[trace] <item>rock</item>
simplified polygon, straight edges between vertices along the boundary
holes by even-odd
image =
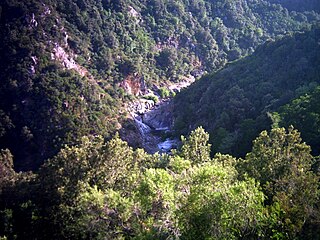
[[[131,74],[129,75],[118,85],[122,88],[129,94],[137,96],[146,94],[148,90],[145,83],[144,78],[136,74]]]
[[[139,100],[132,103],[128,106],[128,110],[131,114],[131,115],[135,116],[136,114],[141,115],[142,115],[151,110],[155,105],[154,101],[152,100],[143,99],[139,99]]]
[[[35,15],[36,14],[32,13],[32,17],[30,21],[29,26],[31,28],[36,28],[38,25],[38,23],[36,19],[35,20]]]
[[[161,142],[157,145],[159,150],[162,152],[168,152],[172,149],[177,147],[179,143],[180,142],[176,139],[171,139],[167,138],[165,141]]]
[[[162,153],[169,152],[172,148],[176,148],[181,142],[177,139],[166,139],[164,142],[161,137],[170,132],[173,125],[173,111],[172,100],[169,99],[160,101],[156,103],[152,100],[140,99],[130,103],[127,109],[131,116],[131,121],[134,128],[129,129],[127,128],[122,130],[123,139],[127,140],[131,146],[137,146],[142,147],[149,153],[154,153],[158,151]],[[139,95],[143,88],[145,93],[149,91],[145,86],[144,81],[139,80],[139,76],[132,76],[127,78],[119,85],[122,87],[130,94]],[[194,82],[195,78],[191,76],[187,76],[182,82],[173,85],[168,88],[172,91],[178,91]],[[159,89],[153,89],[152,93],[156,92]]]
[[[78,72],[81,76],[85,76],[88,75],[88,70],[76,63],[76,62],[73,58],[73,53],[70,52],[70,54],[63,48],[57,43],[55,43],[55,48],[54,46],[53,51],[51,54],[51,58],[52,60],[56,60],[62,64],[65,68],[69,69],[73,69]]]
[[[160,106],[150,111],[146,112],[143,116],[143,122],[150,126],[151,127],[156,130],[169,130],[172,126],[173,120],[172,111],[172,107],[169,100],[168,102],[163,102]]]

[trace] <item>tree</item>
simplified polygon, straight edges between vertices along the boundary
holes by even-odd
[[[182,143],[181,152],[181,156],[187,160],[191,160],[193,164],[197,164],[202,163],[208,161],[210,161],[210,150],[211,146],[212,145],[208,144],[209,138],[209,134],[205,132],[205,131],[202,127],[198,127],[193,131],[190,134],[188,138],[182,137],[184,136],[181,137]]]
[[[287,238],[294,238],[301,229],[307,220],[316,212],[315,205],[319,198],[318,182],[319,178],[311,171],[311,167],[313,159],[310,147],[301,140],[299,131],[290,126],[287,132],[284,128],[273,128],[270,133],[264,130],[253,143],[252,152],[248,153],[243,164],[244,170],[252,177],[261,182],[264,191],[268,197],[268,203],[272,206],[279,206],[282,212],[279,216],[282,226],[278,228],[282,230]]]
[[[45,217],[42,224],[47,226],[48,232],[52,231],[53,236],[57,238],[77,238],[75,239],[93,238],[97,239],[104,238],[114,238],[119,227],[121,218],[118,214],[108,207],[107,196],[110,191],[119,192],[119,198],[130,196],[135,185],[135,174],[139,175],[139,171],[142,162],[146,155],[144,152],[139,151],[135,152],[117,135],[106,144],[101,136],[91,137],[83,137],[79,145],[71,147],[67,146],[63,149],[52,159],[46,162],[40,171],[38,180],[40,184],[40,195],[39,204]]]
[[[262,234],[261,228],[265,224],[266,218],[263,205],[264,195],[260,190],[258,184],[252,179],[246,179],[242,181],[237,180],[237,170],[232,166],[234,159],[227,155],[220,155],[211,162],[203,163],[202,165],[194,166],[185,173],[180,176],[181,179],[179,188],[184,190],[179,195],[179,206],[176,211],[179,225],[183,239],[245,239],[256,238]]]
[[[9,182],[13,181],[16,176],[16,173],[13,168],[13,157],[11,153],[8,149],[4,149],[6,150],[1,150],[0,155],[0,194],[2,189],[2,188],[8,184]]]
[[[303,138],[312,148],[313,154],[318,155],[320,150],[319,151],[320,137],[320,87],[318,87],[309,94],[306,94],[294,100],[290,103],[282,107],[279,112],[281,119],[280,124],[283,126],[293,125],[300,130]]]

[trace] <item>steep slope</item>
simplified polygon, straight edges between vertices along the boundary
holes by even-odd
[[[270,113],[287,103],[294,98],[314,89],[320,82],[320,47],[319,43],[320,37],[320,29],[315,29],[307,33],[289,36],[277,41],[271,41],[258,48],[254,54],[229,65],[221,71],[204,77],[177,96],[175,103],[176,129],[182,134],[200,125],[204,126],[211,134],[211,139],[215,151],[229,152],[241,156],[251,147],[251,142],[262,129],[270,128],[271,120],[277,121]]]
[[[114,109],[119,107],[106,88],[102,89],[95,78],[91,75],[87,69],[75,61],[76,55],[71,48],[68,41],[68,32],[64,27],[58,14],[51,5],[34,1],[29,3],[9,1],[1,4],[0,53],[1,58],[0,65],[1,69],[0,76],[1,81],[0,92],[0,111],[1,115],[0,126],[0,148],[9,148],[15,157],[15,167],[19,170],[33,169],[39,166],[43,160],[53,155],[66,143],[75,143],[80,136],[99,133],[106,136],[116,128],[118,115],[115,115]]]
[[[316,0],[307,0],[303,1],[297,0],[267,0],[271,3],[281,4],[284,7],[288,9],[293,11],[310,10],[319,11],[320,9],[320,2]]]
[[[275,114],[274,116],[279,117],[279,125],[287,127],[293,125],[301,131],[301,135],[304,140],[312,147],[314,155],[319,155],[320,151],[319,145],[320,141],[320,87],[318,86],[315,90],[305,94],[296,99],[293,100],[288,104],[284,106],[279,109],[279,115]]]
[[[133,95],[140,95],[148,92],[148,88],[158,91],[160,87],[189,75],[199,76],[205,72],[215,70],[223,66],[229,61],[251,53],[259,44],[287,33],[309,29],[311,25],[320,20],[320,13],[308,9],[298,12],[291,12],[279,4],[272,4],[265,0],[242,0],[237,2],[228,0],[210,1],[190,1],[186,0],[172,1],[157,0],[131,1],[55,0],[31,1],[5,0],[0,2],[0,65],[1,69],[0,104],[0,148],[9,148],[15,158],[15,168],[21,170],[35,169],[47,158],[53,156],[65,143],[74,144],[80,136],[99,133],[107,137],[121,127],[119,123],[127,116],[121,109],[122,102],[131,100]]]
[[[267,1],[252,1],[242,0],[237,2],[225,0],[213,1],[190,1],[186,0],[170,1],[159,0],[101,1],[77,0],[79,1],[62,0],[52,4],[66,22],[66,27],[70,32],[70,42],[77,49],[77,53],[86,59],[88,53],[91,59],[84,63],[97,74],[116,82],[121,82],[126,76],[136,73],[149,84],[160,83],[166,79],[177,81],[182,77],[191,73],[195,75],[221,67],[229,60],[233,60],[252,52],[257,46],[266,40],[290,31],[295,31],[309,28],[311,23],[320,20],[319,13],[310,10],[303,12],[299,10],[300,18],[296,16],[298,12],[291,12],[280,5],[271,4]]]

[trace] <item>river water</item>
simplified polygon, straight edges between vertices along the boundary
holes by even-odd
[[[159,103],[155,104],[152,100],[148,100],[141,98],[128,105],[128,110],[134,120],[135,125],[139,132],[142,146],[147,152],[152,153],[158,152],[163,153],[169,153],[171,149],[176,148],[180,143],[179,139],[175,138],[173,139],[165,136],[170,136],[172,132],[173,122],[173,112],[172,99],[161,99]],[[189,85],[196,80],[193,76],[189,76],[186,80],[169,86],[169,90],[175,92],[179,91]]]
[[[135,108],[140,110],[138,113],[134,112],[133,116],[135,124],[139,132],[142,141],[141,145],[147,152],[152,153],[158,152],[162,153],[166,152],[167,154],[172,148],[176,148],[179,142],[178,139],[171,139],[164,136],[168,136],[170,134],[172,125],[172,115],[171,110],[170,101],[164,101],[155,106],[146,108],[139,106]],[[142,108],[145,111],[141,111]]]

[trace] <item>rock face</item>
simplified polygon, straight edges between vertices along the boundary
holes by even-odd
[[[167,138],[166,140],[161,142],[157,144],[157,146],[161,153],[162,152],[168,152],[172,149],[177,148],[177,147],[179,143],[180,142],[176,139],[171,139]]]
[[[128,110],[133,116],[137,115],[142,115],[146,113],[147,112],[152,111],[155,106],[155,102],[152,100],[142,99],[140,99],[136,101],[130,104],[129,103]]]
[[[83,67],[76,63],[74,59],[70,54],[66,52],[64,48],[63,48],[57,43],[56,43],[52,53],[51,56],[52,60],[56,60],[60,62],[65,68],[69,69],[73,69],[77,71],[81,76],[84,76],[88,74],[88,71]]]
[[[173,122],[172,109],[171,101],[169,100],[164,102],[154,109],[145,113],[143,116],[143,122],[154,129],[159,131],[163,131],[170,130],[172,126]]]
[[[173,122],[171,100],[162,101],[156,105],[153,100],[139,99],[128,106],[128,110],[131,114],[132,118],[131,122],[130,129],[124,129],[122,132],[122,138],[128,142],[131,146],[144,148],[148,153],[163,152],[170,152],[171,148],[176,148],[179,142],[177,139],[168,139],[170,138],[163,139],[164,135],[170,132]],[[131,127],[134,126],[134,129]]]
[[[172,148],[176,148],[179,144],[179,140],[167,138],[163,140],[163,136],[170,132],[173,125],[173,121],[172,108],[171,100],[161,101],[160,104],[140,115],[135,117],[135,121],[141,135],[142,142],[142,146],[146,151],[150,153],[161,152],[170,152]]]
[[[155,101],[141,98],[129,104],[127,109],[132,118],[131,123],[131,129],[123,130],[122,138],[128,142],[132,146],[144,148],[148,153],[163,152],[170,152],[172,148],[176,148],[180,143],[179,139],[162,138],[169,135],[173,126],[173,110],[172,99],[163,99],[158,103],[153,102]],[[119,85],[123,88],[130,94],[136,95],[143,95],[148,93],[159,98],[160,97],[157,93],[147,89],[143,80],[137,76],[129,76]],[[183,88],[188,86],[195,81],[195,77],[189,76],[180,82],[167,87],[172,92],[178,92]],[[132,125],[134,125],[134,130],[132,129]]]
[[[142,146],[147,152],[152,153],[159,151],[158,147],[158,143],[161,142],[161,138],[155,134],[154,135],[154,130],[149,126],[143,122],[141,117],[140,116],[136,116],[134,120],[139,132],[141,136],[141,144]]]
[[[144,81],[143,77],[140,76],[136,74],[130,74],[132,75],[128,75],[120,84],[120,88],[121,87],[129,94],[135,95],[136,96],[143,95],[147,93],[147,88]]]

